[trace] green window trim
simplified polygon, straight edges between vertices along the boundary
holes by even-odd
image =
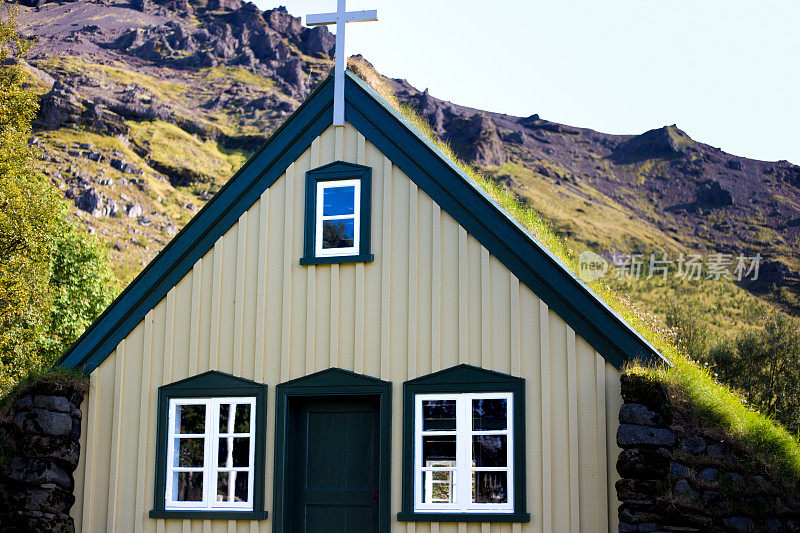
[[[371,253],[371,168],[366,166],[337,161],[306,172],[305,202],[304,255],[300,260],[300,265],[330,264],[373,261],[374,257]],[[359,214],[360,226],[359,249],[357,254],[334,256],[317,256],[315,250],[317,203],[317,183],[322,182],[359,179],[361,183],[360,188]]]
[[[525,523],[530,522],[530,514],[526,513],[452,513],[412,512],[408,513],[400,511],[397,515],[398,521],[404,522],[447,522],[510,523]]]
[[[431,522],[530,522],[530,515],[526,510],[525,413],[524,379],[466,364],[462,364],[457,366],[405,382],[403,386],[403,404],[402,497],[401,510],[397,515],[397,521]],[[415,511],[414,479],[415,405],[414,399],[416,394],[476,393],[480,392],[509,392],[513,394],[513,423],[514,447],[513,451],[514,491],[513,512],[505,513],[424,512]]]
[[[276,387],[275,466],[273,488],[273,533],[284,533],[285,516],[289,511],[285,495],[291,493],[291,475],[287,472],[289,456],[286,442],[287,436],[286,420],[289,414],[289,401],[293,398],[336,396],[366,396],[377,397],[379,401],[380,430],[379,519],[379,529],[377,533],[389,533],[391,526],[391,387],[391,383],[372,377],[337,368],[332,368],[280,384]]]
[[[158,396],[156,459],[156,477],[153,508],[149,513],[149,518],[174,519],[194,519],[265,520],[268,516],[264,503],[266,449],[267,385],[217,371],[209,371],[158,388]],[[170,400],[186,398],[213,398],[215,397],[255,397],[255,449],[253,469],[253,509],[244,511],[228,510],[218,510],[165,509],[167,446],[167,424]]]

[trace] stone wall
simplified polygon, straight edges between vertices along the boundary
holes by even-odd
[[[78,383],[60,386],[52,383],[41,383],[29,387],[9,402],[0,414],[0,532],[74,532],[74,523],[68,512],[74,502],[72,473],[76,469],[80,453],[79,442],[81,423],[80,405],[84,394],[83,385]]]
[[[688,402],[677,397],[662,385],[639,375],[622,375],[622,393],[624,401],[619,414],[620,424],[616,439],[622,449],[616,466],[621,478],[616,485],[619,501],[620,533],[668,531],[699,532],[729,531],[738,532],[800,532],[800,481],[785,479],[777,470],[748,455],[744,448],[696,413]]]

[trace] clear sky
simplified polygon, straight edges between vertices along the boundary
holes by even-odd
[[[737,155],[766,160],[787,159],[800,165],[800,0],[402,0],[348,0],[348,9],[378,9],[379,22],[347,24],[347,55],[362,53],[384,75],[404,78],[421,90],[427,87],[433,96],[467,106],[520,116],[537,113],[544,119],[611,133],[637,133],[674,123],[695,139]],[[262,10],[284,4],[294,16],[335,10],[336,0],[255,0]]]

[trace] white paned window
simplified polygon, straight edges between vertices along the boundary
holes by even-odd
[[[316,201],[315,254],[319,257],[326,257],[358,254],[360,241],[360,215],[361,179],[324,181],[317,182]]]
[[[247,511],[253,509],[253,490],[256,399],[247,397],[225,398],[170,399],[169,404],[165,506],[166,510],[206,510]]]
[[[452,512],[507,513],[513,510],[513,393],[462,393],[458,394],[416,394],[415,399],[414,465],[415,510],[421,512]]]

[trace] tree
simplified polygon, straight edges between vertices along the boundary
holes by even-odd
[[[733,340],[722,337],[712,340],[708,329],[693,309],[674,304],[668,309],[666,321],[674,333],[675,342],[689,357],[712,367],[719,381],[737,390],[743,399],[762,412],[776,419],[796,435],[800,436],[800,328],[795,320],[777,312],[767,317],[759,328],[741,333]]]
[[[742,333],[732,342],[724,342],[714,346],[709,352],[708,359],[723,382],[739,390],[746,401],[766,414],[775,418],[796,435],[800,435],[800,330],[795,320],[777,313],[766,318],[763,328]]]
[[[110,302],[117,289],[103,249],[86,235],[82,228],[69,219],[66,205],[59,193],[33,166],[34,153],[28,142],[31,132],[31,122],[38,108],[37,96],[25,84],[25,72],[13,59],[21,57],[29,47],[16,34],[13,17],[10,13],[5,21],[0,18],[0,394],[29,372],[52,364],[57,357]]]
[[[77,339],[91,322],[104,311],[117,292],[117,282],[108,264],[108,258],[104,248],[75,224],[65,221],[54,243],[54,248],[51,254],[51,273],[49,282],[50,296],[49,316],[42,334],[37,342],[40,354],[46,363],[52,363]]]
[[[686,354],[695,360],[701,360],[705,358],[708,348],[708,341],[709,333],[708,328],[702,321],[697,318],[697,313],[692,309],[687,309],[676,304],[673,304],[668,307],[666,317],[666,325],[674,331],[676,345],[684,350]]]
[[[48,298],[50,237],[55,233],[58,221],[63,215],[63,209],[57,194],[31,166],[32,151],[27,142],[30,132],[30,123],[36,112],[37,106],[35,95],[24,87],[24,73],[18,65],[5,65],[6,60],[24,52],[26,48],[14,31],[13,20],[0,21],[0,113],[0,348],[4,357],[30,349],[36,337],[40,333],[38,316],[48,308]]]

